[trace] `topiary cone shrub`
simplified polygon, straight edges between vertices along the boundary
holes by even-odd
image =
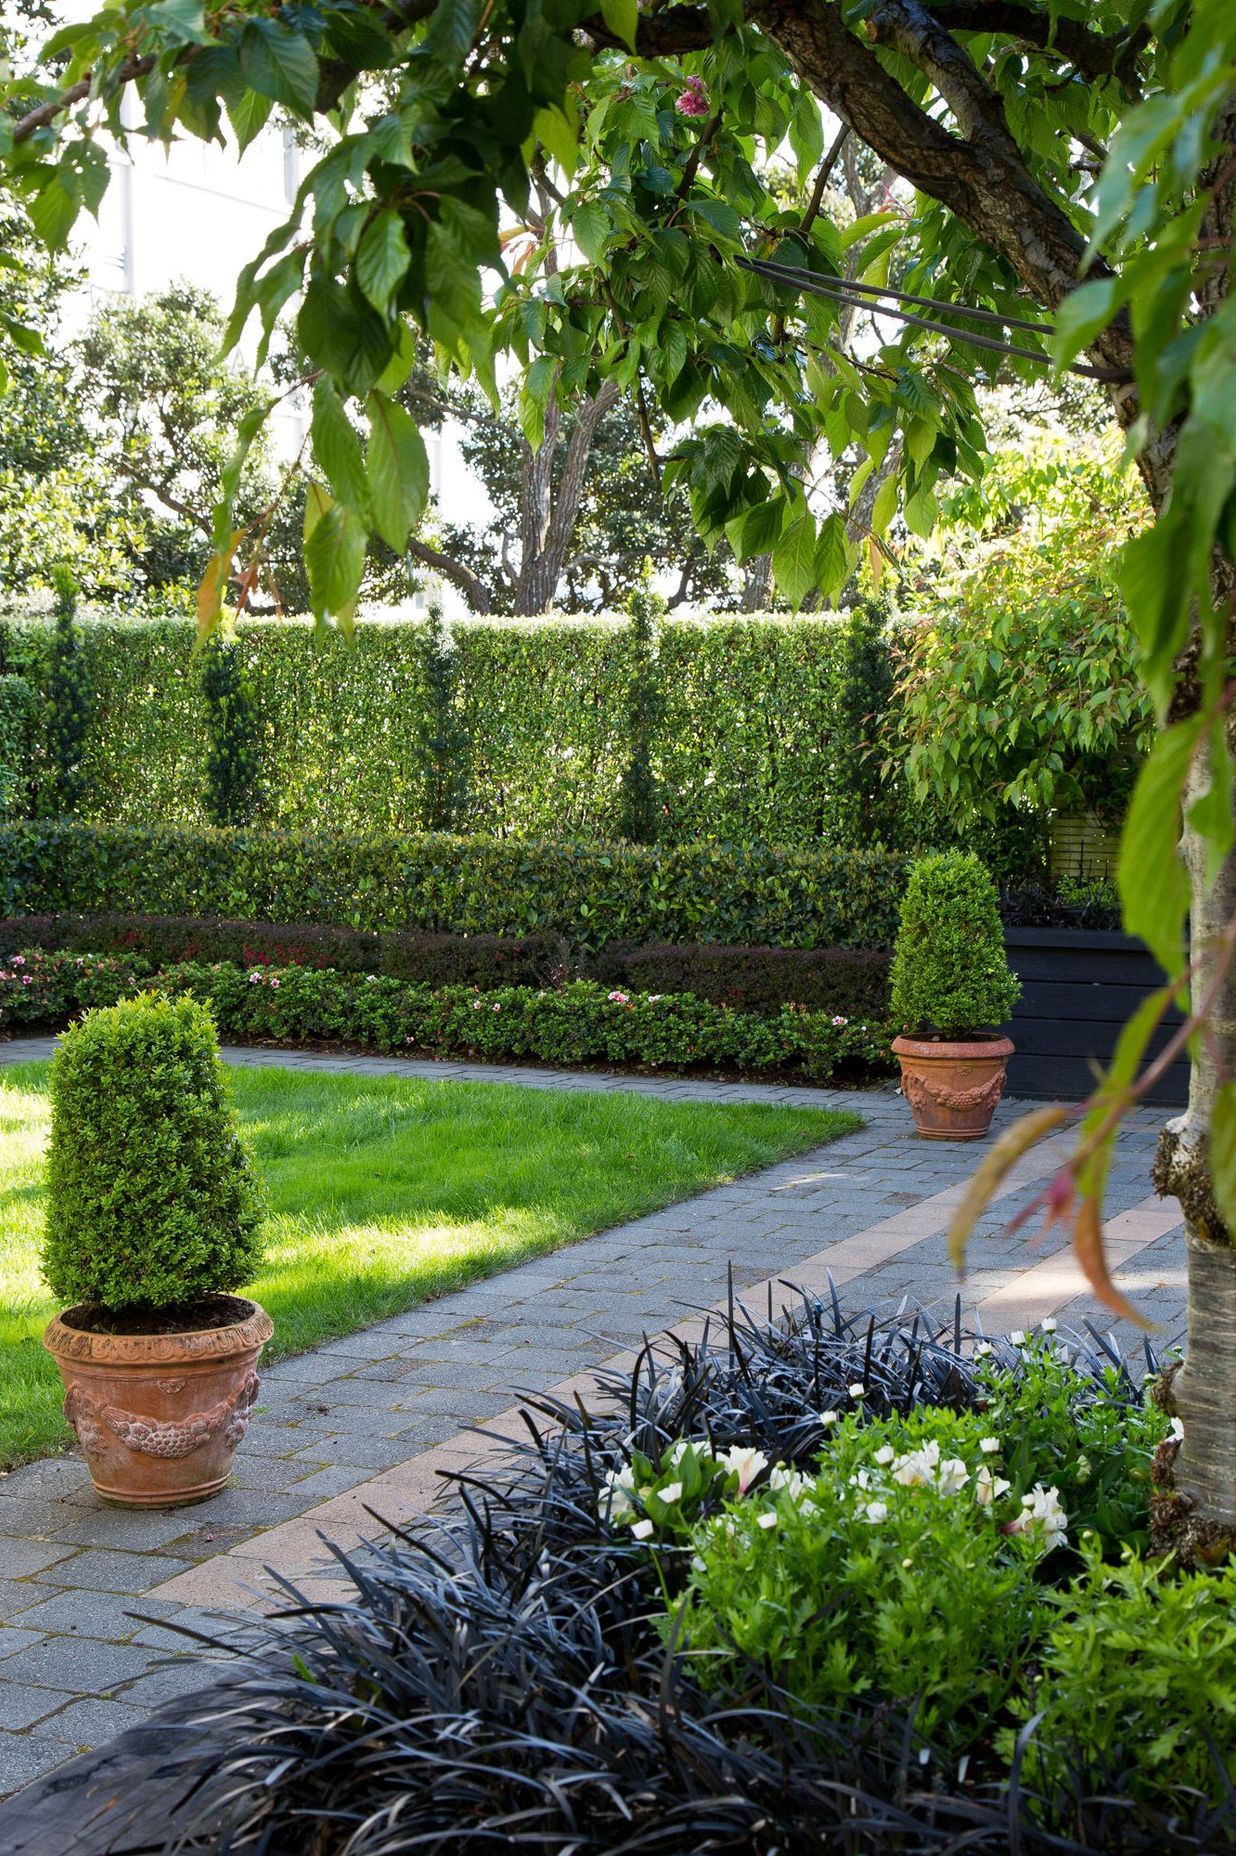
[[[261,1253],[259,1197],[227,1096],[213,1019],[201,1003],[147,994],[89,1014],[66,1034],[53,1062],[47,1220],[42,1261],[46,1282],[71,1307],[50,1324],[43,1341],[56,1358],[66,1387],[65,1416],[76,1432],[101,1495],[133,1505],[169,1505],[211,1494],[224,1483],[258,1389],[255,1363],[274,1326],[258,1304],[229,1294],[255,1272]]]
[[[996,1030],[1010,1016],[1021,985],[1006,963],[996,888],[980,859],[973,853],[954,851],[920,859],[912,867],[902,904],[890,980],[890,1017],[901,1033],[892,1044],[902,1069],[902,1090],[911,1106],[918,1132],[928,1138],[973,1139],[985,1136],[1001,1095],[1012,1044]]]

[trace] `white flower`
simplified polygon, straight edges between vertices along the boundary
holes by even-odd
[[[1001,1446],[998,1437],[987,1437],[980,1440],[979,1445],[980,1450],[983,1454],[990,1455],[999,1453]]]
[[[924,1486],[934,1482],[939,1458],[939,1443],[932,1439],[922,1449],[908,1453],[896,1459],[893,1471],[894,1480],[905,1486]]]
[[[1010,1342],[1016,1346],[1022,1346],[1025,1342],[1027,1337],[1025,1332],[1021,1330],[1010,1331],[1009,1338]]]
[[[608,1470],[604,1478],[604,1487],[608,1496],[608,1514],[613,1521],[620,1521],[636,1511],[632,1498],[634,1491],[634,1479],[630,1466],[624,1464],[621,1468]]]
[[[867,1469],[860,1468],[856,1473],[850,1476],[848,1485],[864,1491],[870,1487],[870,1478]]]
[[[840,1413],[835,1410],[825,1410],[820,1413],[818,1417],[819,1424],[824,1427],[828,1427],[837,1423],[840,1421]]]
[[[886,1444],[874,1453],[874,1460],[876,1464],[883,1466],[890,1464],[894,1460],[895,1452],[891,1445]]]
[[[1058,1325],[1057,1320],[1053,1317],[1047,1317],[1042,1320],[1040,1324],[1041,1331],[1044,1333],[1052,1333],[1056,1331]]]
[[[793,1501],[797,1501],[808,1486],[805,1478],[800,1473],[778,1463],[770,1473],[768,1483],[770,1490],[787,1492]]]
[[[980,1505],[989,1506],[997,1499],[1008,1491],[1011,1485],[1008,1480],[995,1475],[987,1465],[983,1465],[975,1476],[975,1498]]]
[[[658,1492],[661,1500],[668,1505],[672,1505],[681,1499],[683,1491],[683,1484],[678,1480],[667,1485]]]
[[[767,1511],[760,1514],[758,1518],[758,1525],[761,1529],[770,1530],[776,1526],[778,1518],[775,1512],[771,1511]]]
[[[1063,1544],[1066,1540],[1067,1516],[1060,1502],[1058,1488],[1045,1489],[1042,1484],[1036,1484],[1030,1492],[1022,1497],[1022,1514],[1008,1527],[1011,1533],[1041,1533],[1045,1552]]]
[[[910,1558],[903,1558],[902,1565],[903,1569],[911,1569],[913,1565],[913,1560]]]
[[[1184,1436],[1184,1427],[1181,1419],[1177,1416],[1172,1418],[1169,1434],[1170,1439],[1178,1443],[1183,1442]]]
[[[1092,1466],[1087,1456],[1083,1453],[1078,1457],[1076,1474],[1078,1482],[1083,1484],[1089,1480],[1092,1472]]]
[[[969,1473],[966,1463],[960,1459],[948,1459],[940,1464],[936,1479],[938,1488],[942,1494],[957,1494],[969,1479]]]
[[[768,1459],[760,1450],[750,1447],[735,1446],[716,1459],[726,1473],[737,1475],[739,1494],[745,1494],[750,1486],[768,1465]]]
[[[649,1519],[643,1519],[633,1525],[632,1533],[636,1539],[643,1540],[647,1539],[654,1533],[654,1523]]]
[[[692,1559],[692,1567],[695,1572],[702,1573],[707,1571],[707,1563],[701,1555],[695,1554]]]
[[[974,1358],[979,1358],[991,1355],[994,1350],[991,1342],[984,1340],[975,1344],[974,1351]]]
[[[866,1396],[867,1387],[859,1381],[848,1385],[848,1392],[850,1397],[855,1400],[859,1400]]]
[[[887,1506],[883,1501],[873,1500],[865,1505],[864,1517],[867,1522],[874,1525],[882,1522],[887,1518],[888,1512]]]

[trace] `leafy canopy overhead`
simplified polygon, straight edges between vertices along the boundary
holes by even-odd
[[[840,509],[808,506],[801,464],[822,430],[835,454],[858,447],[854,497],[896,444],[897,465],[871,514],[878,535],[900,505],[912,530],[931,529],[940,474],[979,470],[983,443],[973,387],[1001,363],[988,351],[886,321],[864,354],[846,354],[837,339],[842,304],[741,268],[747,254],[883,285],[892,266],[902,289],[1036,322],[1016,260],[926,190],[910,206],[839,226],[817,205],[826,157],[821,96],[876,147],[903,124],[893,164],[915,184],[951,196],[945,163],[1003,136],[1042,209],[1053,303],[1073,281],[1090,230],[1095,156],[1136,91],[1170,57],[1180,18],[1158,38],[1142,22],[1145,5],[987,7],[808,0],[802,7],[673,4],[641,13],[635,1],[407,0],[387,11],[361,0],[252,0],[242,8],[185,0],[125,1],[54,35],[43,56],[57,83],[21,82],[6,135],[8,178],[45,243],[62,247],[82,209],[97,210],[109,171],[100,135],[253,139],[276,108],[334,131],[286,222],[242,275],[231,336],[256,315],[266,340],[290,303],[306,370],[316,377],[305,554],[318,615],[347,624],[356,601],[368,532],[402,550],[427,494],[423,445],[395,395],[423,329],[445,360],[493,392],[497,355],[513,353],[524,366],[523,433],[535,445],[550,397],[595,390],[607,378],[674,421],[697,420],[666,475],[687,486],[696,523],[709,540],[726,534],[740,560],[771,552],[780,589],[794,603],[839,589],[853,568],[855,544]],[[214,522],[218,564],[203,584],[203,622],[215,623],[233,554],[250,544],[225,482]],[[512,226],[528,224],[531,181],[549,168],[553,212],[514,275],[505,257]],[[965,67],[964,82],[916,57],[907,35],[953,13],[960,29],[937,32]],[[835,39],[841,91],[849,64],[871,97],[833,95],[808,66]],[[1001,130],[969,120],[977,62]],[[368,444],[358,443],[342,411],[349,399],[367,416]],[[140,128],[124,129],[121,100],[136,88]],[[770,152],[792,170],[792,185],[770,185]],[[1021,330],[1016,344],[1046,354],[1046,340]],[[241,448],[256,434],[258,415],[241,421]],[[1113,227],[1121,203],[1106,197],[1101,219]],[[1099,364],[1119,375],[1126,361],[1100,352]],[[564,232],[579,261],[558,261]],[[968,29],[990,14],[999,33]]]

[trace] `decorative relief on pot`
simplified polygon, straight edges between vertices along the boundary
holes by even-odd
[[[996,1108],[1000,1100],[1005,1082],[1004,1071],[1000,1069],[982,1084],[965,1090],[956,1089],[941,1079],[908,1071],[903,1072],[901,1087],[913,1106],[921,1108],[940,1107],[962,1113]]]
[[[251,1372],[233,1395],[177,1423],[145,1417],[113,1404],[100,1404],[78,1384],[71,1388],[65,1400],[64,1414],[86,1451],[97,1451],[105,1445],[107,1432],[133,1451],[155,1458],[174,1459],[186,1457],[221,1434],[223,1442],[233,1450],[244,1437],[251,1408],[261,1387],[258,1375]]]

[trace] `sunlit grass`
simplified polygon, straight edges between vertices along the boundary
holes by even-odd
[[[262,1274],[246,1288],[269,1309],[277,1325],[268,1359],[295,1352],[402,1311],[424,1299],[831,1139],[859,1123],[855,1116],[769,1105],[671,1102],[634,1094],[563,1093],[510,1086],[239,1068],[231,1072],[234,1095],[268,1200],[267,1251]],[[47,1453],[67,1443],[58,1375],[39,1338],[55,1306],[39,1274],[44,1152],[49,1123],[46,1064],[30,1062],[0,1072],[0,1465]]]

